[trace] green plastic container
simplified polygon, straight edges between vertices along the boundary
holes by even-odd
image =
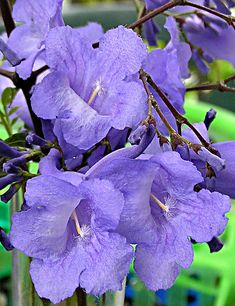
[[[11,252],[6,252],[4,248],[0,244],[0,278],[4,278],[10,276],[11,270]],[[0,202],[0,226],[7,232],[9,231],[10,227],[10,206],[7,204]]]

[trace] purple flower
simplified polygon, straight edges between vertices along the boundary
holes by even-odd
[[[222,59],[230,62],[235,65],[234,47],[235,35],[234,30],[232,26],[228,26],[227,23],[220,18],[204,11],[200,11],[200,17],[191,14],[190,16],[186,17],[183,25],[183,29],[186,34],[189,41],[196,50],[194,50],[193,57],[200,71],[205,74],[209,71],[204,60]],[[201,5],[212,7],[222,13],[227,14],[231,14],[229,8],[235,6],[234,1],[227,1],[215,0],[211,1],[199,0],[192,0],[191,2]],[[151,10],[166,4],[170,0],[145,0],[147,9]],[[180,6],[172,9],[171,13],[189,13],[192,11],[192,7],[188,6]],[[198,49],[202,51],[199,56]],[[217,48],[218,44],[222,47]]]
[[[15,158],[20,156],[24,153],[22,152],[20,152],[13,148],[9,146],[9,145],[4,142],[0,140],[0,157],[2,157]]]
[[[230,210],[230,201],[228,197],[216,192],[212,193],[207,190],[202,190],[198,193],[194,191],[194,186],[203,180],[202,176],[191,163],[181,159],[178,153],[174,152],[168,152],[149,158],[157,170],[152,186],[149,200],[142,204],[142,211],[148,212],[148,217],[138,215],[140,220],[147,219],[149,225],[148,234],[140,232],[138,236],[142,242],[138,244],[136,251],[135,264],[135,269],[140,278],[144,281],[145,285],[151,290],[166,289],[173,285],[174,281],[180,271],[180,267],[187,268],[191,265],[193,258],[193,252],[190,239],[191,238],[198,242],[207,242],[211,241],[213,237],[221,234],[226,226],[227,218],[223,215]],[[132,233],[129,230],[128,237],[132,237]]]
[[[17,0],[13,9],[13,16],[15,20],[21,23],[11,34],[7,43],[8,47],[15,52],[22,61],[17,67],[16,70],[22,79],[26,79],[30,76],[35,60],[43,51],[44,41],[50,29],[55,27],[64,25],[62,17],[62,0],[43,0],[39,1],[29,0]]]
[[[13,217],[13,222],[10,234],[10,240],[13,246],[34,258],[31,264],[30,271],[36,290],[41,297],[49,298],[53,303],[57,303],[73,294],[74,290],[79,286],[85,289],[87,293],[99,295],[109,290],[121,290],[122,281],[128,272],[133,255],[133,249],[123,236],[117,230],[124,205],[128,207],[134,200],[140,212],[142,200],[146,198],[146,188],[150,189],[154,171],[150,166],[148,161],[130,159],[142,152],[149,143],[153,136],[151,127],[139,145],[117,151],[109,155],[93,167],[84,175],[73,172],[65,172],[60,170],[60,155],[58,151],[52,149],[47,157],[40,161],[40,171],[41,175],[28,181],[25,195],[27,210],[16,213]],[[111,178],[104,173],[104,169],[108,172],[114,174]],[[128,177],[130,187],[125,186]],[[131,211],[127,214],[132,218]]]
[[[54,131],[58,138],[79,149],[88,149],[105,137],[112,127],[119,130],[135,126],[145,118],[147,109],[143,87],[136,82],[129,82],[124,79],[137,73],[147,55],[146,47],[138,36],[132,31],[120,26],[118,28],[108,31],[100,40],[98,49],[93,49],[89,42],[81,36],[79,32],[68,27],[59,27],[51,30],[46,40],[46,60],[52,71],[35,89],[32,99],[32,105],[35,112],[40,118],[55,120]],[[47,108],[41,107],[46,104]]]
[[[187,17],[183,28],[187,35],[188,40],[195,46],[202,49],[204,58],[208,56],[213,59],[221,59],[226,60],[230,62],[235,66],[235,57],[233,51],[235,47],[235,35],[234,30],[232,26],[228,26],[224,21],[216,17],[207,14],[203,14],[204,17],[200,18],[196,16]],[[222,47],[217,48],[218,44]],[[205,24],[203,23],[205,19]]]
[[[214,166],[215,176],[212,180],[206,179],[206,166],[205,161],[212,162],[207,159],[203,161],[199,159],[199,156],[193,152],[190,151],[190,157],[188,157],[180,151],[181,155],[184,159],[190,158],[192,162],[196,165],[198,169],[202,174],[204,178],[203,186],[211,190],[221,192],[219,193],[225,194],[231,197],[231,198],[235,198],[235,165],[234,160],[235,148],[235,144],[234,140],[229,142],[213,143],[213,147],[220,153],[221,160],[225,162],[225,167],[222,167],[222,169],[219,169],[215,166],[214,161],[217,165],[218,157],[214,156],[214,160],[211,165]],[[199,143],[198,139],[195,135],[190,129],[185,129],[182,134],[185,138],[194,143]],[[204,137],[205,139],[209,140],[208,133],[206,127],[204,123],[200,123],[195,125],[196,127]],[[220,161],[218,165],[221,165]]]
[[[168,0],[145,0],[146,6],[147,9],[150,10],[154,9],[163,5],[167,3],[168,2],[170,1]]]
[[[221,0],[217,0],[209,1],[211,0],[206,0],[205,3],[205,5],[209,6],[211,1],[212,5],[214,3],[216,10],[217,10],[222,13],[227,14],[231,14],[230,10],[228,9],[235,6],[235,3],[231,0],[227,0],[223,1]]]
[[[95,22],[90,22],[85,26],[81,26],[83,27],[76,28],[76,30],[81,36],[92,44],[98,42],[103,35],[103,29],[101,25]]]
[[[149,45],[152,46],[156,46],[157,44],[156,33],[157,35],[160,31],[158,27],[153,19],[150,19],[144,23],[144,33]]]

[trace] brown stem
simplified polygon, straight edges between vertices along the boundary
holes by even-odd
[[[235,94],[235,88],[231,88],[226,85],[229,82],[235,79],[235,75],[233,75],[223,80],[216,82],[217,83],[203,84],[192,87],[185,89],[188,91],[192,91],[199,90],[197,91],[210,90],[217,90],[223,92],[234,92]]]
[[[151,113],[150,113],[152,116],[152,107],[154,107],[154,108],[163,122],[169,132],[169,134],[176,133],[176,132],[172,126],[170,124],[162,112],[158,104],[154,98],[148,86],[147,81],[147,77],[144,71],[141,68],[140,73],[140,77],[143,83],[148,99],[148,102],[149,112],[151,107]]]
[[[102,306],[105,306],[106,304],[106,294],[104,293],[102,297]]]
[[[83,289],[79,288],[76,290],[77,298],[77,303],[78,301],[77,305],[80,306],[87,306],[86,294],[84,290],[83,292]]]
[[[205,84],[200,85],[193,87],[187,88],[186,90],[187,92],[192,91],[196,91],[213,90],[217,90],[223,92],[231,92],[235,93],[235,88],[231,88],[225,85],[223,81],[221,81],[217,83]]]
[[[147,14],[133,23],[128,26],[128,28],[133,29],[140,26],[142,24],[148,20],[174,7],[179,5],[182,6],[190,6],[210,13],[214,15],[223,19],[224,20],[235,29],[234,20],[235,22],[235,17],[221,13],[213,9],[185,0],[172,0],[164,5],[151,11]]]
[[[235,75],[233,75],[229,77],[224,80],[225,85],[226,84],[231,81],[234,80],[235,80]]]
[[[144,124],[148,125],[150,123],[154,124],[156,127],[156,122],[154,117],[152,113],[152,106],[153,108],[152,101],[153,97],[149,89],[147,82],[146,77],[143,70],[141,69],[139,73],[139,76],[143,84],[148,97],[148,114],[146,118],[143,122]]]
[[[41,121],[36,115],[33,111],[32,109],[31,100],[31,96],[30,91],[27,87],[23,87],[22,90],[24,94],[26,101],[31,117],[34,127],[35,132],[38,136],[43,137],[42,126]]]
[[[10,36],[11,32],[15,29],[15,24],[12,16],[11,9],[11,5],[8,0],[0,0],[0,7],[6,31],[8,36]]]
[[[15,73],[13,72],[8,71],[4,69],[0,68],[0,75],[1,75],[11,80],[13,80],[14,76]]]
[[[25,97],[26,101],[29,111],[34,127],[35,133],[40,136],[43,137],[43,135],[41,121],[32,110],[31,101],[31,88],[35,85],[37,76],[44,71],[45,71],[47,66],[45,66],[40,69],[32,73],[29,79],[25,80],[23,80],[19,77],[17,73],[8,71],[1,68],[0,69],[0,75],[1,75],[11,80],[16,87],[17,88],[22,90]]]
[[[128,26],[128,28],[133,29],[140,26],[141,25],[145,22],[154,17],[164,12],[165,11],[170,9],[180,4],[181,4],[182,0],[173,0],[164,5],[151,11],[147,14],[136,21]]]
[[[48,70],[50,68],[46,65],[43,66],[37,70],[33,71],[32,73],[35,78],[36,78],[42,73]]]

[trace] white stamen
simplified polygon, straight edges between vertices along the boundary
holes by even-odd
[[[164,197],[165,205],[167,208],[168,206],[168,211],[164,212],[165,216],[168,217],[173,217],[175,215],[174,210],[176,207],[177,201],[173,198],[170,196],[166,196],[168,197]]]
[[[100,82],[96,82],[96,86],[91,95],[87,103],[89,105],[91,105],[94,100],[102,88],[100,84]]]
[[[164,204],[156,197],[152,194],[150,194],[151,199],[160,207],[163,211],[168,213],[169,211],[169,207]]]
[[[150,196],[153,201],[163,210],[163,214],[168,218],[169,217],[173,217],[175,214],[174,210],[176,207],[177,201],[173,198],[170,196],[164,197],[164,203],[165,201],[164,205],[157,197],[152,194]]]
[[[84,238],[91,235],[91,228],[87,225],[83,225],[81,229],[81,236],[80,234],[81,238]]]
[[[80,225],[78,219],[75,209],[72,214],[72,216],[71,216],[74,221],[77,233],[78,233],[78,235],[82,237],[82,233]]]

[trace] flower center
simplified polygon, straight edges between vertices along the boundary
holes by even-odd
[[[75,229],[78,235],[78,238],[82,238],[86,239],[85,238],[90,236],[91,234],[91,229],[89,225],[84,224],[81,226],[80,226],[77,214],[75,210],[74,210],[71,216],[72,221],[73,220],[75,227]]]
[[[162,210],[164,215],[166,218],[175,217],[177,214],[177,206],[176,208],[177,201],[169,195],[165,197],[164,198],[164,202],[166,203],[162,203],[157,197],[152,194],[151,193],[150,197],[161,209]]]

